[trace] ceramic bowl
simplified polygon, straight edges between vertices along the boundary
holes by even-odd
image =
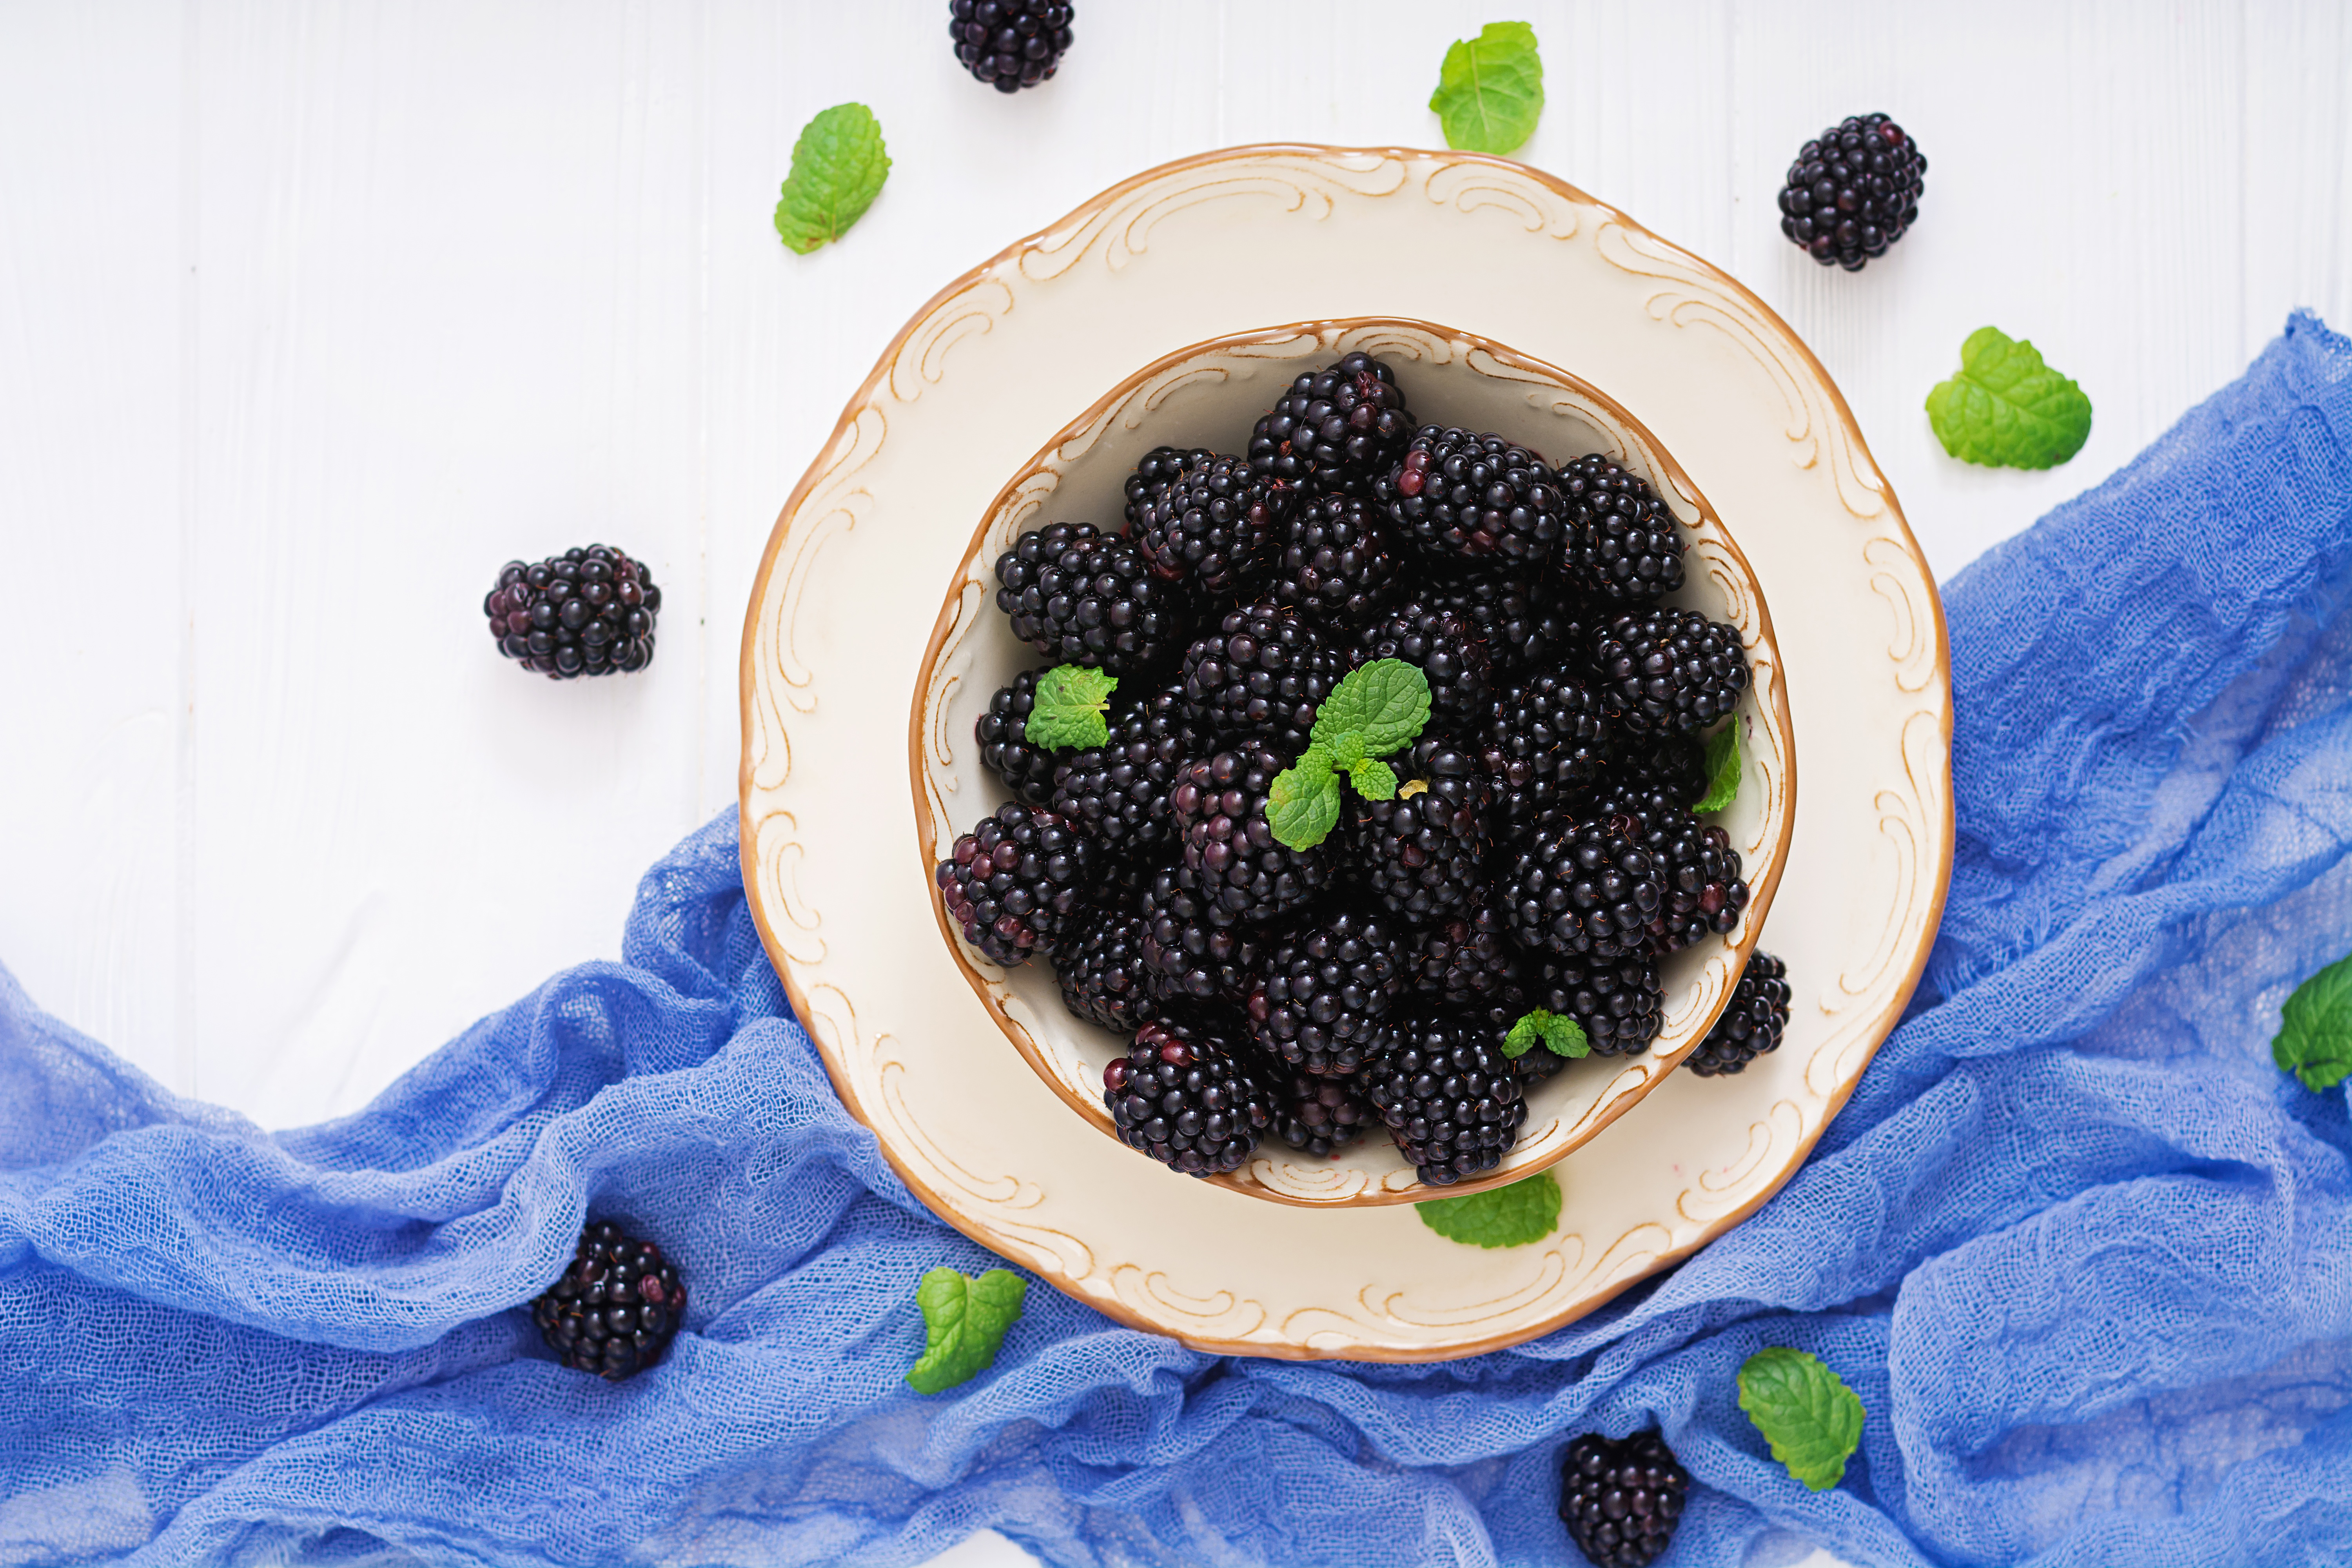
[[[1058,521],[1120,527],[1124,481],[1144,453],[1160,445],[1243,452],[1253,425],[1298,373],[1361,349],[1391,364],[1418,419],[1500,434],[1559,462],[1600,451],[1649,481],[1687,529],[1685,586],[1668,600],[1739,629],[1755,677],[1738,714],[1745,773],[1736,802],[1717,819],[1741,853],[1752,896],[1739,926],[1664,961],[1664,1027],[1649,1052],[1632,1058],[1579,1059],[1528,1091],[1528,1115],[1518,1142],[1492,1174],[1446,1188],[1425,1188],[1381,1130],[1325,1159],[1307,1155],[1269,1136],[1245,1168],[1212,1180],[1260,1200],[1329,1206],[1375,1205],[1454,1195],[1516,1180],[1560,1160],[1634,1105],[1698,1043],[1735,984],[1780,881],[1794,816],[1794,746],[1780,657],[1763,595],[1730,531],[1655,437],[1607,394],[1566,371],[1475,335],[1424,321],[1383,317],[1282,326],[1213,339],[1165,355],[1127,377],[1018,468],[980,521],[952,575],[915,685],[909,732],[917,847],[926,866],[944,858],[953,836],[1011,797],[981,763],[972,729],[997,689],[1045,661],[1014,637],[993,604],[993,563],[1022,532]],[[1070,1014],[1044,960],[1003,971],[980,955],[941,915],[939,933],[1014,1053],[1078,1116],[1115,1138],[1102,1099],[1103,1070],[1128,1041]]]

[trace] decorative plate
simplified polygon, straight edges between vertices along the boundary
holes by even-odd
[[[1524,166],[1467,154],[1265,145],[1212,153],[1140,174],[947,287],[893,341],[780,516],[750,605],[744,644],[743,859],[747,888],[772,959],[845,1099],[915,1193],[966,1234],[1116,1319],[1219,1352],[1408,1361],[1463,1356],[1521,1342],[1571,1320],[1737,1223],[1786,1181],[1844,1100],[1915,986],[1942,909],[1950,849],[1948,645],[1930,574],[1846,407],[1816,360],[1761,302],[1724,275],[1567,185]],[[1555,1169],[1566,1194],[1558,1229],[1541,1244],[1487,1252],[1444,1241],[1404,1205],[1329,1209],[1245,1201],[1232,1190],[1180,1178],[1101,1136],[1020,1062],[937,933],[929,871],[894,781],[938,600],[1007,475],[1104,391],[1171,350],[1257,325],[1367,316],[1444,321],[1564,368],[1638,417],[1728,526],[1769,601],[1804,777],[1765,946],[1787,960],[1796,1000],[1783,1047],[1728,1080],[1673,1074]]]
[[[1411,1202],[1501,1186],[1557,1162],[1632,1107],[1694,1048],[1729,996],[1777,888],[1793,816],[1793,748],[1769,616],[1751,572],[1725,527],[1654,437],[1597,388],[1510,349],[1428,322],[1362,318],[1228,336],[1165,356],[1125,379],[1013,475],[957,564],[914,689],[908,744],[920,859],[934,865],[961,834],[1010,795],[979,763],[972,728],[995,689],[1041,661],[1012,631],[993,602],[993,563],[1021,532],[1055,520],[1116,523],[1134,464],[1155,445],[1244,451],[1254,422],[1298,373],[1362,349],[1391,364],[1419,419],[1504,434],[1558,461],[1601,450],[1648,480],[1690,530],[1685,588],[1671,598],[1740,629],[1754,680],[1739,712],[1746,777],[1732,807],[1717,818],[1741,854],[1752,898],[1738,929],[1676,953],[1664,964],[1665,1025],[1650,1051],[1630,1058],[1585,1058],[1528,1090],[1528,1119],[1517,1144],[1494,1173],[1443,1189],[1425,1188],[1384,1134],[1369,1137],[1325,1160],[1307,1157],[1270,1137],[1243,1171],[1210,1179],[1255,1197],[1329,1207]],[[1024,1060],[1076,1113],[1115,1138],[1102,1099],[1103,1068],[1128,1043],[1067,1012],[1050,967],[1036,962],[1005,972],[970,951],[941,914],[939,927],[964,975]]]

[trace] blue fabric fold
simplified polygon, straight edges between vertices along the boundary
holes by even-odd
[[[2310,1093],[2271,1066],[2268,1045],[2293,985],[2352,948],[2352,346],[2301,315],[2250,369],[2122,472],[1990,553],[1950,584],[1958,841],[1949,908],[1921,995],[1804,1170],[1743,1226],[1599,1313],[1519,1349],[1435,1367],[1299,1363],[1202,1356],[1037,1288],[992,1372],[946,1397],[915,1396],[900,1377],[923,1341],[912,1288],[925,1268],[996,1261],[914,1203],[840,1105],[762,954],[740,886],[732,813],[691,837],[644,879],[619,962],[577,967],[448,1044],[353,1119],[280,1134],[171,1095],[0,980],[0,1563],[908,1564],[992,1527],[1056,1564],[1537,1564],[1575,1560],[1553,1510],[1565,1438],[1660,1425],[1700,1483],[1668,1564],[1770,1564],[1822,1544],[1858,1565],[2340,1563],[2352,1548],[2352,1145],[2344,1095]],[[557,1367],[520,1310],[560,1268],[590,1211],[658,1235],[694,1284],[688,1329],[656,1372],[611,1386]],[[1838,1489],[1810,1493],[1781,1470],[1737,1405],[1736,1368],[1766,1343],[1809,1349],[1839,1371],[1869,1409],[1863,1444]]]

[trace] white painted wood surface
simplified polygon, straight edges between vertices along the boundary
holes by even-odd
[[[637,874],[735,794],[737,637],[751,579],[775,511],[888,336],[940,284],[1103,186],[1161,160],[1247,140],[1432,144],[1426,100],[1445,43],[1502,16],[1532,19],[1545,47],[1549,109],[1524,156],[1734,271],[1787,316],[1840,381],[1940,574],[2099,479],[2244,364],[2299,303],[2352,322],[2352,8],[2340,0],[1995,0],[1958,8],[1756,0],[1549,0],[1502,7],[1421,0],[1080,0],[1076,47],[1055,82],[1008,100],[961,76],[930,0],[847,5],[795,0],[0,0],[0,514],[12,631],[0,683],[0,958],[43,1003],[167,1082],[280,1126],[350,1112],[449,1035],[572,962],[613,955]],[[657,660],[645,677],[555,686],[496,658],[478,609],[499,563],[599,538],[649,558],[666,594]],[[1816,268],[1778,235],[1774,191],[1798,143],[1843,114],[1884,108],[1916,132],[1931,161],[1920,226],[1859,277]],[[1985,322],[2033,340],[2095,399],[2094,437],[2073,464],[2042,476],[1971,469],[1941,455],[1919,404]],[[877,110],[896,164],[885,195],[842,245],[802,259],[778,246],[768,219],[797,129],[819,108],[854,97]]]

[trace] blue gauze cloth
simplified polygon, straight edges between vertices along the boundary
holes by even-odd
[[[1817,1542],[1854,1563],[2292,1564],[2352,1558],[2352,1142],[2342,1093],[2313,1094],[2273,1068],[2268,1046],[2291,988],[2352,946],[2352,346],[2305,315],[2247,372],[2119,475],[1988,555],[1950,585],[1958,845],[1949,907],[1920,997],[1801,1173],[1743,1226],[1599,1313],[1519,1349],[1427,1367],[1211,1357],[1118,1325],[1039,1285],[991,1372],[943,1397],[915,1396],[900,1380],[924,1341],[913,1286],[940,1262],[974,1273],[997,1261],[915,1204],[839,1102],[763,956],[740,889],[732,813],[691,837],[644,879],[619,962],[582,965],[451,1042],[352,1120],[276,1135],[161,1089],[0,982],[0,1563],[912,1564],[988,1526],[1057,1564],[1528,1564],[1575,1562],[1554,1512],[1566,1437],[1660,1425],[1698,1482],[1668,1565],[1786,1563]],[[691,1281],[689,1327],[656,1370],[614,1386],[557,1366],[520,1309],[559,1273],[592,1212],[658,1237]],[[1735,1401],[1738,1366],[1770,1343],[1818,1353],[1862,1395],[1868,1425],[1841,1487],[1810,1493],[1776,1465]]]

